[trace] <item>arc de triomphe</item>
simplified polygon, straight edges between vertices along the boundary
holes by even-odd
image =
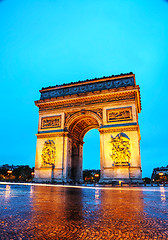
[[[101,177],[100,182],[111,182],[116,180],[125,181],[142,181],[140,151],[140,133],[138,121],[138,114],[141,110],[140,93],[138,84],[136,86],[135,76],[132,72],[128,74],[124,74],[76,82],[72,82],[68,84],[58,85],[52,87],[42,88],[40,100],[34,102],[39,109],[39,120],[37,138],[35,170],[35,181],[39,182],[44,181],[68,182],[71,181],[83,182],[83,138],[88,131],[95,128],[99,130],[100,136],[100,155]]]

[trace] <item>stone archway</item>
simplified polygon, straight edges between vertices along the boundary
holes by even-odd
[[[37,137],[35,172],[35,181],[51,181],[51,179],[58,182],[82,181],[83,145],[83,139],[85,134],[90,130],[94,128],[98,129],[100,133],[100,159],[101,177],[100,181],[104,182],[121,181],[141,181],[142,177],[140,151],[140,133],[138,121],[138,114],[141,110],[141,106],[139,86],[136,83],[134,74],[131,73],[101,78],[54,86],[55,87],[42,88],[40,100],[34,102],[39,109],[39,121]],[[42,154],[44,146],[46,142],[52,142],[52,146],[54,150],[55,159],[51,161],[55,164],[50,163],[44,164],[44,157]]]
[[[76,112],[72,114],[71,112],[71,116],[68,119],[65,126],[69,134],[69,148],[72,149],[71,154],[68,159],[68,164],[70,169],[68,171],[68,179],[73,181],[82,182],[83,180],[83,139],[85,135],[89,130],[94,129],[99,129],[102,124],[102,120],[100,116],[95,112],[82,110],[83,111]]]

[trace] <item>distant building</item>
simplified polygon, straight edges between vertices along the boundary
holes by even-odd
[[[83,173],[83,178],[84,182],[89,182],[93,183],[94,182],[98,182],[100,178],[100,170],[84,170]]]
[[[12,170],[13,172],[13,170],[18,168],[19,166],[20,165],[15,165],[17,166],[13,165],[4,164],[0,166],[0,170],[3,169]],[[21,164],[21,166],[22,166],[22,165]]]
[[[157,180],[155,181],[160,180],[165,180],[162,178],[168,177],[168,164],[166,167],[162,167],[164,166],[155,168],[154,167],[153,172],[151,178],[153,180]]]
[[[0,166],[0,181],[16,181],[14,182],[22,181],[27,182],[32,181],[32,180],[34,176],[34,168],[35,167],[31,168],[27,165],[15,165],[17,166],[5,164]]]

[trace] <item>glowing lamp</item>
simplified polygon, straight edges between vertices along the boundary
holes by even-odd
[[[119,185],[123,184],[122,183],[122,181],[119,181]]]
[[[96,174],[93,176],[98,177],[99,177],[99,174]]]

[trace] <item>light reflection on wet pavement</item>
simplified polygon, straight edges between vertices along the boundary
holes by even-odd
[[[124,188],[98,189],[57,187],[49,186],[30,186],[8,185],[0,185],[0,239],[77,239],[168,239],[168,188],[161,187],[155,188],[150,187],[144,188]]]

